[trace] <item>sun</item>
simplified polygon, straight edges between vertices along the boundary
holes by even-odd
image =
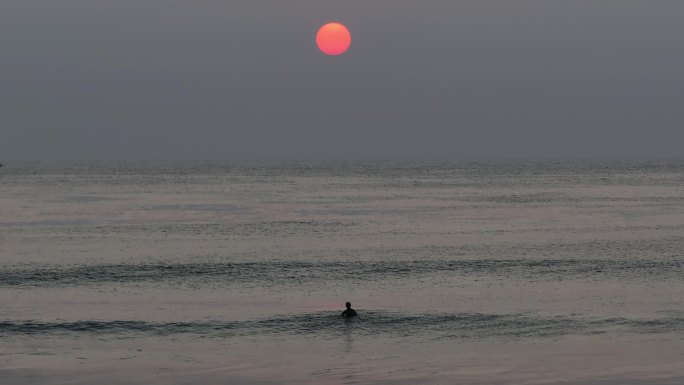
[[[347,27],[340,23],[333,22],[323,25],[318,31],[316,38],[316,42],[320,50],[327,55],[336,56],[345,53],[349,48],[351,44],[351,34]]]

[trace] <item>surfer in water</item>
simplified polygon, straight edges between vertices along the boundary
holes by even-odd
[[[353,309],[351,308],[351,304],[350,302],[346,302],[345,307],[346,305],[346,310],[344,310],[341,314],[342,317],[353,317],[357,316],[357,312]]]

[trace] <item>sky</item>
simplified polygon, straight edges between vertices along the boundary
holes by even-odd
[[[684,0],[336,0],[1,0],[0,5],[0,162],[42,160],[213,160],[416,159],[682,158],[684,141]],[[337,57],[324,56],[315,45],[317,28],[332,20],[346,24],[354,38],[349,52]]]

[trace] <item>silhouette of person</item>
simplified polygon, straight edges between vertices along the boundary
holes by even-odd
[[[353,317],[357,316],[357,312],[353,309],[351,308],[351,304],[350,302],[346,302],[345,307],[346,305],[346,310],[344,310],[341,314],[342,317]]]

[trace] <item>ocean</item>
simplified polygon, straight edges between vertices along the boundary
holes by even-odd
[[[484,384],[684,384],[684,163],[675,161],[376,162],[168,163],[20,163],[0,168],[0,384]],[[360,315],[350,320],[339,316],[348,300]]]

